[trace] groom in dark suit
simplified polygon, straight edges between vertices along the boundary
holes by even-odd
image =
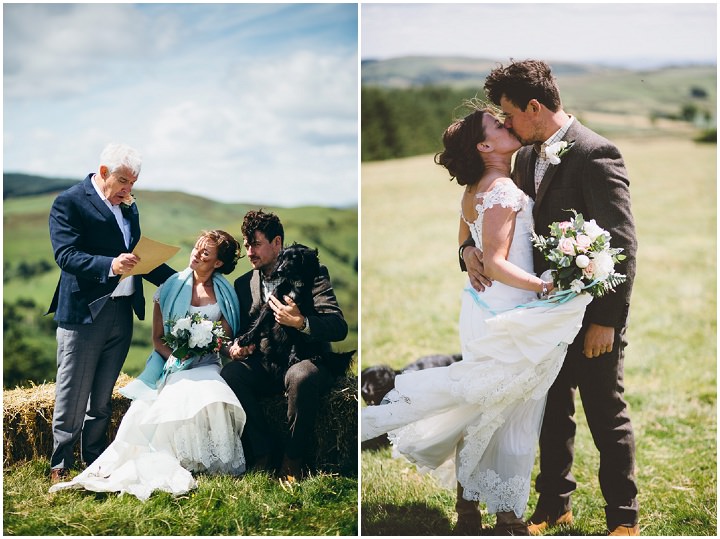
[[[140,173],[141,158],[137,151],[125,145],[110,144],[102,152],[97,172],[59,195],[54,202],[49,217],[50,236],[55,259],[62,272],[48,312],[54,312],[57,323],[57,369],[55,405],[52,424],[54,443],[51,458],[51,481],[57,482],[66,478],[74,461],[74,445],[81,437],[81,458],[88,464],[93,462],[107,446],[106,434],[111,412],[111,394],[130,346],[133,326],[133,312],[143,320],[145,307],[141,276],[133,276],[121,280],[122,276],[132,270],[139,260],[132,252],[140,237],[139,213],[130,193]],[[143,277],[159,286],[175,271],[164,264]]]
[[[252,313],[256,313],[265,302],[269,302],[275,314],[275,320],[292,332],[294,354],[300,361],[289,366],[289,357],[276,357],[277,364],[285,366],[280,370],[274,369],[262,355],[253,354],[254,346],[241,347],[236,344],[230,349],[230,356],[235,360],[225,365],[220,373],[236,394],[248,416],[242,436],[243,445],[251,467],[272,471],[276,469],[275,457],[283,454],[279,469],[280,477],[291,482],[300,478],[308,458],[321,396],[329,391],[337,377],[327,364],[306,359],[324,355],[331,350],[331,342],[340,342],[347,336],[348,326],[336,298],[327,268],[322,264],[312,286],[312,307],[301,307],[286,295],[283,302],[271,295],[278,283],[271,278],[284,243],[284,229],[277,215],[260,210],[247,212],[241,225],[245,248],[253,269],[237,279],[234,284],[240,302],[241,324],[238,335],[245,333],[253,322]],[[283,393],[287,399],[287,416],[290,434],[285,448],[275,437],[264,419],[260,398]]]
[[[611,234],[613,247],[622,248],[627,258],[616,270],[627,275],[627,281],[614,292],[593,300],[587,309],[581,330],[569,349],[562,369],[549,392],[540,439],[540,473],[535,481],[539,497],[536,509],[529,521],[529,533],[539,534],[553,525],[572,522],[571,494],[577,486],[571,471],[574,456],[575,414],[574,395],[579,390],[591,434],[600,453],[599,481],[606,504],[606,521],[610,535],[639,535],[634,435],[624,398],[623,365],[630,297],[635,274],[637,245],[626,169],[620,153],[612,143],[587,128],[563,110],[558,87],[549,66],[542,61],[526,60],[495,68],[486,79],[485,89],[489,99],[503,110],[506,125],[524,145],[516,155],[513,176],[520,188],[535,200],[533,212],[536,233],[546,235],[552,222],[569,220],[573,208],[588,220],[593,219]],[[482,277],[482,253],[469,242],[460,247],[461,264],[465,263],[473,286],[480,289],[489,283]],[[538,275],[550,267],[539,252],[534,252],[534,267]],[[553,143],[560,143],[566,150],[553,153]]]

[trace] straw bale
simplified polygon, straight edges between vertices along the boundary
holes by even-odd
[[[7,466],[17,462],[50,457],[53,445],[52,423],[55,395],[55,383],[45,383],[27,388],[19,388],[3,391],[3,465]],[[121,419],[129,407],[130,401],[118,393],[117,389],[133,379],[123,372],[118,379],[112,397],[112,414],[108,431],[110,439],[114,438]],[[76,458],[79,458],[79,449],[76,447]]]
[[[55,386],[53,382],[29,387],[3,391],[3,463],[5,467],[18,462],[49,457],[52,451],[52,422]],[[351,376],[339,379],[334,388],[321,402],[316,428],[316,443],[313,467],[317,470],[353,475],[357,473],[357,377]],[[281,396],[266,399],[265,415],[272,428],[281,436],[287,436],[286,399]],[[131,402],[116,391],[133,379],[124,373],[118,378],[112,398],[112,413],[108,436],[113,439],[122,418]],[[76,458],[79,458],[79,451],[76,447]]]
[[[358,395],[357,376],[348,376],[338,380],[328,395],[322,398],[316,424],[314,446],[308,454],[314,455],[314,461],[309,463],[310,467],[316,470],[351,475],[358,474],[358,444],[357,440],[358,422]],[[288,433],[287,410],[287,399],[280,395],[265,400],[264,412],[265,417],[273,432],[282,438],[287,438]]]

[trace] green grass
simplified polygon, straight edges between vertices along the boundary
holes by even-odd
[[[633,294],[625,369],[626,394],[636,435],[641,532],[645,535],[717,535],[716,428],[716,146],[669,139],[631,139],[616,140],[628,167],[639,243],[638,268]],[[460,189],[429,156],[362,165],[362,367],[382,363],[398,368],[427,353],[458,353],[457,323],[460,293],[466,277],[458,271],[456,255]],[[395,460],[388,451],[362,451],[361,528],[362,535],[446,535],[455,522],[454,493],[441,489],[403,460]],[[572,528],[553,531],[557,534],[592,535],[605,534],[604,503],[597,480],[598,456],[586,424],[581,404],[578,398],[576,459],[573,471],[579,486],[573,497],[575,523]],[[538,499],[532,491],[527,516]]]
[[[51,535],[136,535],[159,536],[172,535],[300,536],[357,535],[357,479],[323,474],[308,478],[291,487],[285,487],[266,474],[251,472],[239,478],[224,476],[198,476],[198,488],[183,496],[174,497],[166,493],[156,493],[144,503],[132,496],[78,491],[67,491],[49,494],[48,463],[37,461],[16,467],[5,473],[3,503],[3,535],[26,536]]]

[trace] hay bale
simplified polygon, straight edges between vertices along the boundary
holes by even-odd
[[[23,461],[50,457],[53,444],[52,427],[55,393],[55,386],[52,382],[27,388],[21,388],[3,391],[3,463],[5,467]],[[316,470],[354,475],[357,471],[357,377],[349,376],[339,380],[330,393],[322,400],[316,427],[317,444],[314,449],[315,459],[313,466]],[[123,373],[117,380],[112,397],[113,410],[108,435],[113,439],[122,418],[129,407],[131,401],[118,393],[117,389],[129,383],[133,378]],[[286,400],[281,396],[267,399],[266,417],[274,430],[282,436],[287,435]],[[76,459],[80,450],[76,447]]]
[[[308,452],[315,457],[308,465],[314,470],[339,473],[346,475],[356,475],[358,471],[358,447],[357,443],[358,417],[358,393],[357,376],[348,376],[338,380],[328,395],[322,398],[315,428],[314,447]],[[284,440],[288,437],[287,400],[284,396],[278,395],[264,400],[264,415],[273,432]]]
[[[3,391],[3,465],[7,466],[19,462],[42,458],[49,459],[53,447],[52,424],[55,396],[55,383],[46,383],[29,387]],[[131,402],[116,390],[133,379],[124,373],[118,379],[112,397],[112,414],[108,431],[110,439],[114,438],[121,421]],[[79,448],[75,447],[76,458],[79,459]]]

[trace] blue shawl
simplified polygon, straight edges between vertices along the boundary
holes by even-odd
[[[184,270],[170,277],[161,287],[159,293],[159,302],[164,320],[183,318],[188,312],[192,296],[193,272],[189,267]],[[212,277],[216,298],[223,316],[230,326],[234,335],[238,330],[240,325],[239,304],[235,290],[222,274],[215,272]],[[136,378],[152,389],[156,389],[159,383],[170,370],[182,370],[176,366],[166,365],[166,361],[154,349],[146,363],[145,370]],[[187,360],[182,368],[188,368],[192,363]]]

